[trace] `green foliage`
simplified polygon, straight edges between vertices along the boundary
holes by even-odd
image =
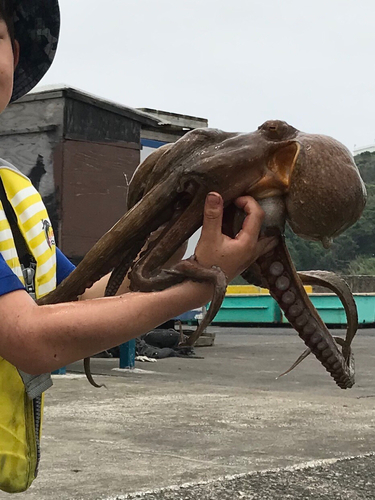
[[[288,228],[286,234],[287,244],[294,262],[298,270],[307,270],[320,269],[329,270],[344,274],[375,274],[375,153],[366,152],[355,157],[356,163],[365,182],[368,196],[365,209],[360,220],[335,240],[329,250],[324,249],[320,243],[303,240],[295,235]]]
[[[248,282],[241,276],[236,276],[230,283],[230,285],[248,285]]]
[[[352,260],[356,257],[357,245],[347,234],[345,234],[336,239],[329,250],[324,249],[320,242],[312,242],[301,239],[297,236],[288,228],[286,234],[287,245],[290,251],[294,264],[298,270],[314,270],[318,269],[329,270],[337,272],[344,271]]]
[[[364,152],[359,155],[355,156],[355,161],[360,171],[362,178],[366,184],[373,185],[375,184],[375,153],[371,152]]]
[[[375,257],[359,256],[350,263],[348,269],[348,274],[357,275],[375,275]]]

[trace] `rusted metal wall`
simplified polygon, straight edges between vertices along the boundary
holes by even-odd
[[[79,260],[96,242],[126,211],[127,181],[131,176],[139,162],[139,146],[134,144],[118,143],[93,143],[85,141],[78,141],[66,140],[59,148],[55,158],[55,170],[56,186],[60,195],[60,211],[61,215],[60,230],[60,246],[64,253],[75,261]]]

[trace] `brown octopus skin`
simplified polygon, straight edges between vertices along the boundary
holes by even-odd
[[[180,267],[171,274],[163,271],[163,265],[202,223],[204,200],[209,191],[218,191],[223,197],[227,209],[238,196],[249,195],[258,200],[277,197],[286,210],[285,215],[292,229],[300,236],[322,241],[327,246],[330,240],[358,220],[364,208],[366,195],[364,186],[350,152],[341,144],[329,137],[303,133],[281,121],[273,120],[264,123],[254,132],[241,134],[205,129],[191,131],[174,144],[166,146],[147,158],[135,173],[129,187],[129,210],[115,226],[94,246],[72,274],[53,292],[38,302],[44,304],[74,300],[103,275],[115,267],[116,275],[115,284],[122,281],[117,268],[125,263],[121,272],[127,273],[128,262],[132,269],[132,286],[142,291],[160,290],[182,281],[184,277]],[[350,387],[354,381],[352,372],[343,355],[306,295],[281,237],[277,255],[260,259],[259,263],[271,292],[303,339],[341,387]],[[170,220],[170,226],[140,259],[135,256],[153,231]],[[191,269],[190,278],[199,280],[199,270]],[[284,267],[282,274],[275,277],[280,262]],[[116,284],[111,290],[111,294],[115,293]],[[298,306],[303,307],[298,315]],[[293,293],[297,299],[293,304]]]

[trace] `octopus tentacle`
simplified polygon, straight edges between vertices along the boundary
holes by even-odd
[[[105,384],[97,384],[92,375],[90,366],[91,360],[91,359],[92,358],[88,357],[84,359],[84,368],[85,374],[90,384],[96,388],[100,388],[103,387],[107,388]]]
[[[317,285],[325,287],[331,290],[338,296],[344,307],[347,320],[347,328],[345,342],[345,346],[349,348],[358,329],[358,310],[353,295],[347,282],[341,277],[332,272],[319,270],[315,271],[310,271],[298,272],[298,275],[303,283],[309,285]]]
[[[132,249],[133,251],[126,255],[118,267],[113,270],[107,284],[105,292],[106,297],[110,296],[114,296],[117,292],[123,281],[128,271],[130,266],[134,259],[137,255],[141,248],[143,242],[137,245]],[[87,356],[84,360],[84,370],[87,378],[90,384],[97,388],[106,387],[105,384],[97,384],[93,378],[91,371],[91,358]]]
[[[333,337],[338,344],[342,346],[343,350],[343,354],[346,361],[354,365],[354,358],[350,346],[358,328],[358,315],[356,303],[347,282],[341,277],[332,272],[326,271],[306,271],[297,273],[303,284],[312,285],[317,285],[325,287],[333,291],[340,299],[344,307],[347,320],[347,328],[345,340],[338,337]],[[295,368],[311,353],[311,349],[307,348],[288,370],[277,377],[279,378],[289,373]]]
[[[141,250],[144,241],[140,242],[132,248],[132,252],[128,252],[119,265],[112,272],[107,284],[105,292],[106,297],[115,295],[120,287],[132,264],[134,260],[138,254]]]
[[[212,283],[214,287],[214,295],[208,312],[196,331],[190,336],[185,345],[193,345],[198,338],[217,313],[224,299],[227,283],[227,279],[223,272],[217,267],[207,269],[201,266],[192,258],[180,262],[170,269],[160,269],[163,264],[196,229],[196,225],[192,224],[202,212],[205,195],[204,186],[200,186],[196,195],[183,213],[167,228],[153,245],[135,265],[129,274],[132,290],[151,291],[161,290],[174,285],[188,279],[195,281]]]
[[[271,294],[277,301],[289,321],[299,334],[302,339],[334,379],[339,387],[345,389],[354,386],[354,374],[352,364],[347,361],[339,350],[337,344],[322,321],[304,289],[291,260],[283,237],[281,236],[278,244],[271,252],[259,258],[257,262],[260,267],[263,277],[266,281]]]
[[[277,379],[282,377],[289,373],[294,369],[307,357],[311,354],[312,350],[308,347],[298,358],[292,365],[291,367],[277,377]]]
[[[215,266],[210,269],[205,268],[197,263],[193,256],[192,258],[182,261],[177,264],[171,269],[165,272],[185,279],[191,279],[192,281],[207,282],[212,283],[214,287],[214,292],[209,309],[198,327],[182,345],[193,346],[205,329],[211,322],[217,314],[224,299],[227,285],[227,278],[224,273],[219,267]]]
[[[166,288],[182,282],[185,279],[181,273],[170,273],[161,268],[168,260],[180,247],[198,228],[201,224],[205,195],[206,195],[205,188],[200,186],[196,195],[185,210],[176,218],[172,222],[163,232],[160,236],[145,253],[135,264],[129,274],[132,290],[144,292],[162,290]]]
[[[145,195],[143,199],[123,216],[110,231],[105,234],[87,254],[74,271],[51,293],[37,300],[38,305],[54,304],[62,302],[74,301],[98,280],[115,268],[107,286],[106,296],[115,295],[134,259],[152,231],[169,219],[169,214],[168,210],[178,196],[168,185],[160,184]],[[84,359],[84,370],[88,380],[94,387],[103,387],[94,381],[90,368],[90,357]],[[160,199],[157,213],[155,213],[154,196]]]
[[[169,214],[163,215],[173,204],[178,195],[172,188],[176,181],[172,178],[165,182],[156,186],[144,196],[142,200],[125,214],[91,249],[73,272],[53,291],[37,301],[39,305],[73,301],[95,282],[119,265],[124,256],[135,243],[141,240],[146,241],[149,234],[169,218]],[[160,200],[155,211],[155,199]]]

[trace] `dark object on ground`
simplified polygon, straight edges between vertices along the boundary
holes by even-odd
[[[115,347],[108,350],[108,351],[112,356],[114,358],[119,358],[120,356],[120,347],[118,346]]]
[[[161,348],[169,348],[174,349],[180,344],[181,336],[179,332],[172,328],[164,329],[158,328],[151,331],[139,337],[151,346]]]
[[[175,323],[175,319],[170,319],[172,320],[169,320],[155,328],[155,329],[159,330],[160,329],[174,329]]]
[[[136,339],[136,356],[146,356],[155,359],[162,359],[168,357],[192,357],[196,358],[194,349],[189,346],[178,347],[181,340],[181,334],[172,328],[166,329],[156,328]],[[120,350],[118,346],[109,350],[109,353],[114,357],[120,357]]]
[[[194,357],[196,358],[194,349],[190,346],[181,346],[182,343],[185,344],[186,338],[182,330],[182,325],[179,333],[174,328],[164,329],[155,329],[143,335],[138,339],[136,339],[136,355],[141,355],[156,359],[162,359],[166,357]]]
[[[150,358],[157,359],[161,359],[169,357],[194,357],[196,358],[194,350],[192,347],[177,347],[173,348],[165,347],[158,347],[150,345],[144,340],[141,338],[136,338],[136,356],[146,356]]]
[[[110,350],[105,350],[107,351],[103,351],[92,356],[94,358],[112,358],[114,357]]]

